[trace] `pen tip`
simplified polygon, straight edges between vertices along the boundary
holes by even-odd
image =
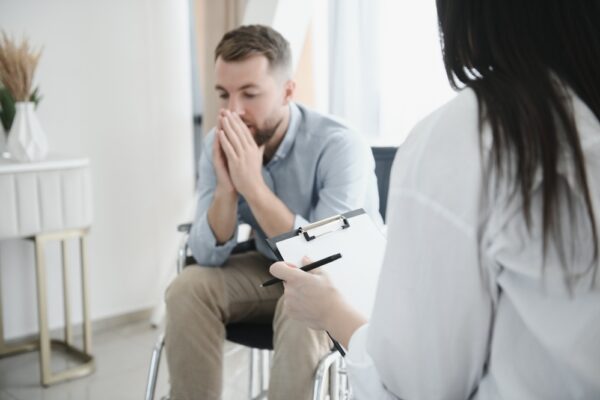
[[[260,284],[259,287],[264,287],[264,285],[262,284]]]

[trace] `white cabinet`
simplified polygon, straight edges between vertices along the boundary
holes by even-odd
[[[89,166],[89,160],[82,158],[51,157],[47,161],[34,163],[17,163],[4,159],[0,159],[0,240],[20,238],[34,242],[39,330],[39,338],[33,341],[9,345],[5,342],[2,321],[2,306],[0,293],[0,358],[25,351],[40,350],[41,382],[44,386],[89,374],[94,370],[94,360],[91,354],[91,331],[87,288],[88,284],[86,239],[92,220],[91,190]],[[51,340],[48,324],[47,295],[47,272],[44,247],[48,241],[60,241],[61,245],[64,315],[65,317],[64,340]],[[78,240],[79,246],[79,261],[81,268],[81,284],[83,319],[83,350],[73,345],[73,333],[71,321],[68,264],[66,241],[74,238]],[[52,350],[63,350],[77,361],[76,365],[63,371],[53,372],[50,366],[51,362]]]

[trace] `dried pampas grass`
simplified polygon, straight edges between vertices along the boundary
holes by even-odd
[[[3,31],[0,41],[0,80],[12,96],[14,100],[18,102],[29,101],[32,87],[32,82],[35,69],[41,55],[41,49],[37,52],[30,48],[29,42],[26,38],[18,45],[6,35]]]

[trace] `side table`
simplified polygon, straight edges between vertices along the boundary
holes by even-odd
[[[90,374],[94,371],[94,359],[92,355],[91,332],[88,298],[88,280],[86,239],[92,219],[89,160],[84,158],[70,158],[51,156],[46,161],[33,163],[17,163],[0,157],[0,240],[18,238],[34,242],[35,255],[39,330],[39,339],[8,345],[4,338],[1,293],[0,294],[0,358],[23,352],[39,350],[40,358],[41,384],[45,386]],[[51,339],[48,319],[47,298],[47,272],[45,256],[45,245],[50,241],[61,241],[61,251],[64,316],[64,340]],[[67,247],[66,241],[74,238],[78,239],[80,256],[83,321],[83,349],[74,346],[70,307]],[[52,350],[61,351],[78,361],[76,365],[58,372],[53,372],[51,368]]]

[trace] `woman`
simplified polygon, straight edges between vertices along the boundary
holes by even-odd
[[[285,302],[292,317],[303,320],[313,328],[327,330],[349,349],[347,358],[351,382],[358,399],[499,398],[513,399],[600,398],[600,282],[598,271],[598,233],[600,197],[600,1],[437,0],[437,7],[445,65],[451,85],[460,91],[457,97],[419,123],[398,153],[393,167],[388,204],[388,243],[372,319],[368,322],[345,302],[323,273],[307,273],[278,262],[271,267],[271,273],[285,281]]]

